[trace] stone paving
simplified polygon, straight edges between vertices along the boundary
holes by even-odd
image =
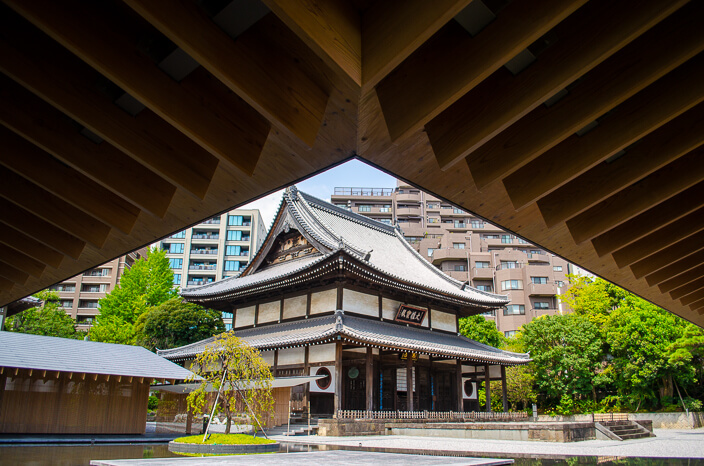
[[[568,456],[630,457],[681,458],[704,458],[704,428],[685,430],[675,430],[655,429],[656,437],[625,441],[595,440],[567,443],[558,443],[531,441],[510,441],[478,439],[459,439],[399,436],[324,437],[312,436],[299,436],[292,438],[282,436],[274,437],[277,441],[326,445],[335,445],[360,448],[373,448],[378,451],[413,453],[432,452],[451,452],[489,456],[496,455],[504,457],[549,456],[563,457]]]

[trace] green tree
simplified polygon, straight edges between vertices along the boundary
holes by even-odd
[[[149,251],[147,258],[140,258],[122,276],[118,285],[112,291],[99,301],[100,314],[95,325],[90,330],[89,335],[91,340],[105,342],[127,344],[135,344],[137,336],[134,326],[138,318],[150,308],[158,305],[178,295],[178,291],[173,289],[173,272],[170,267],[165,251],[154,248]]]
[[[174,297],[157,306],[151,308],[137,319],[135,330],[138,344],[143,346],[153,351],[157,348],[166,349],[181,346],[207,338],[225,331],[221,313],[216,311],[204,308],[196,304],[183,302],[180,297]]]
[[[85,333],[76,329],[75,322],[65,311],[61,306],[59,295],[54,291],[43,290],[33,296],[43,301],[40,306],[28,309],[16,315],[10,317],[6,320],[5,329],[9,331],[38,335],[50,336],[75,339],[82,339],[85,335]]]
[[[269,366],[262,358],[259,351],[237,337],[231,331],[217,336],[214,341],[206,346],[204,351],[197,356],[191,369],[196,374],[202,378],[200,386],[188,395],[187,404],[195,413],[202,413],[207,406],[209,400],[207,389],[209,385],[219,392],[219,405],[227,417],[226,433],[230,433],[231,425],[234,420],[242,422],[247,415],[255,433],[260,428],[268,422],[273,412],[274,401],[271,388],[273,379]],[[244,415],[235,417],[238,412]]]
[[[572,309],[576,314],[587,318],[598,327],[604,325],[610,314],[614,310],[618,308],[629,293],[623,289],[609,282],[599,278],[593,279],[589,277],[581,275],[568,275],[570,286],[565,294],[559,296],[560,300]]]
[[[504,336],[498,330],[494,321],[486,319],[483,315],[473,315],[475,316],[464,317],[459,320],[460,329],[460,333],[466,337],[484,344],[498,348],[504,343]]]

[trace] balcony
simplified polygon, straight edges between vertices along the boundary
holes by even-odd
[[[217,267],[215,264],[211,264],[213,265],[207,264],[209,265],[191,265],[189,266],[189,270],[210,271],[215,271]]]
[[[221,219],[219,218],[211,218],[200,223],[199,225],[220,225],[221,223]]]
[[[420,192],[416,193],[407,193],[397,194],[396,199],[398,203],[406,202],[419,203],[421,202],[421,196]]]
[[[188,286],[199,286],[204,285],[210,283],[212,283],[212,281],[198,280],[191,280],[187,281],[187,283]]]
[[[394,191],[394,188],[367,188],[345,187],[335,187],[333,197],[339,196],[345,199],[351,197],[391,197]]]
[[[217,255],[219,250],[215,249],[194,249],[196,250],[191,250],[190,253],[192,255]]]
[[[192,240],[218,240],[219,238],[219,234],[209,234],[200,233],[196,234],[192,234]]]
[[[474,267],[471,269],[472,279],[493,279],[494,273],[494,269],[491,267],[486,267],[480,268]]]
[[[429,212],[440,212],[440,205],[438,204],[431,204],[426,207],[426,211]]]
[[[464,281],[468,280],[468,275],[467,271],[445,270],[443,270],[443,273],[455,279],[460,281]]]
[[[432,263],[437,264],[447,260],[467,260],[467,254],[468,250],[464,249],[447,248],[443,249],[437,249],[433,252]]]
[[[550,283],[543,284],[529,283],[527,286],[530,295],[547,296],[554,296],[556,293],[556,287],[554,282],[548,282]]]
[[[531,311],[533,314],[537,316],[549,314],[552,315],[558,313],[559,310],[556,308],[532,308]]]
[[[422,212],[420,207],[405,207],[403,208],[397,208],[396,212],[398,216],[420,216]]]

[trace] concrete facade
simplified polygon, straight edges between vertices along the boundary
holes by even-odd
[[[330,200],[336,205],[388,224],[398,224],[407,239],[420,254],[445,273],[459,280],[468,280],[471,285],[481,290],[509,295],[511,301],[506,309],[486,314],[485,318],[495,320],[498,330],[509,336],[516,332],[520,326],[539,316],[557,314],[570,310],[556,298],[568,289],[567,273],[574,273],[574,265],[504,230],[416,188],[399,181],[396,188],[336,188]]]

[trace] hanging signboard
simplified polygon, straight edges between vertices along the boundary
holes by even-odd
[[[402,304],[400,305],[394,320],[398,322],[407,323],[421,326],[424,319],[428,309],[424,309],[415,307]]]

